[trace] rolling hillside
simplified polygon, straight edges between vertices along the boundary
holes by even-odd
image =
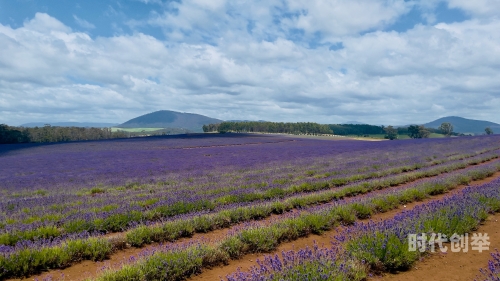
[[[183,113],[172,111],[162,110],[140,116],[132,119],[122,124],[114,127],[121,128],[180,128],[188,130],[192,132],[203,132],[202,127],[204,124],[219,123],[223,121],[197,114],[189,113]]]
[[[495,123],[487,121],[480,120],[476,120],[453,116],[448,117],[444,117],[428,123],[423,126],[433,128],[438,128],[442,123],[447,122],[451,123],[454,128],[454,132],[463,133],[484,134],[485,127],[489,127],[496,133],[500,133],[500,124]]]

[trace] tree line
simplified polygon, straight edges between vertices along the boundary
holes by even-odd
[[[33,127],[33,128],[9,126],[5,124],[0,124],[0,144],[15,143],[35,143],[58,142],[74,141],[93,140],[100,140],[118,138],[124,138],[132,136],[129,133],[121,131],[114,132],[109,128],[93,128],[71,127],[60,127],[47,125],[43,127]]]
[[[366,124],[329,124],[327,125],[309,122],[289,123],[275,122],[244,121],[246,122],[226,122],[204,125],[203,132],[235,132],[239,133],[250,132],[275,133],[300,134],[332,134],[344,136],[353,135],[360,136],[377,135],[384,134],[388,135],[388,131],[394,135],[408,135],[413,138],[427,138],[432,133],[441,133],[440,129],[426,128],[422,126],[414,126],[395,128],[391,126],[386,127]]]
[[[224,122],[216,124],[203,125],[203,132],[218,132],[222,133],[229,132],[235,132],[239,133],[250,132],[276,133],[295,134],[333,134],[333,132],[329,125],[325,125],[309,122],[288,123],[278,122],[265,122],[250,121],[246,122]]]
[[[383,128],[386,135],[385,136],[386,139],[394,140],[397,139],[399,135],[407,135],[411,138],[417,139],[420,138],[428,138],[433,133],[441,133],[450,136],[453,134],[451,127],[451,131],[447,130],[445,132],[443,125],[438,129],[431,128],[427,128],[422,125],[411,125],[407,127],[394,128],[393,126],[388,126]],[[446,123],[448,124],[450,125],[452,124]]]
[[[365,124],[330,124],[332,125],[328,125],[336,135],[343,135],[341,136],[354,135],[359,136],[379,134],[385,134],[384,127],[382,126],[371,125]]]
[[[239,133],[250,132],[275,133],[300,134],[332,134],[345,136],[354,135],[358,136],[381,135],[385,135],[385,138],[393,140],[402,135],[407,135],[411,138],[428,138],[433,133],[438,134],[442,134],[446,136],[456,136],[463,135],[453,131],[454,129],[452,124],[447,122],[441,124],[440,128],[429,128],[422,125],[411,125],[406,127],[380,126],[364,124],[333,124],[325,125],[311,122],[295,123],[271,122],[246,121],[244,122],[226,122],[204,125],[203,132],[235,132]],[[493,131],[489,128],[485,129],[486,134],[493,134]]]
[[[440,133],[448,136],[461,134],[453,132],[453,125],[449,123],[444,123],[437,129],[414,125],[406,127],[381,126],[361,124],[332,124],[328,125],[309,122],[288,123],[278,122],[225,122],[214,124],[203,125],[203,132],[236,132],[240,133],[249,132],[277,133],[294,134],[312,134],[317,135],[321,134],[352,135],[363,136],[385,134],[385,138],[390,139],[396,139],[401,135],[407,135],[413,138],[428,138],[431,133]],[[0,144],[17,143],[34,143],[57,142],[112,139],[117,138],[124,138],[148,135],[161,135],[181,133],[187,133],[189,132],[175,129],[165,129],[154,132],[137,132],[113,131],[109,128],[60,127],[47,125],[43,127],[36,127],[32,128],[9,126],[5,124],[0,124]],[[485,129],[485,133],[489,135],[494,133],[489,127]]]

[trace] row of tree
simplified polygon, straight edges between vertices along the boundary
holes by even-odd
[[[403,128],[395,128],[392,126],[388,126],[384,128],[385,134],[386,132],[385,138],[388,139],[392,140],[397,139],[399,135],[407,134],[410,138],[428,138],[432,132],[436,130],[431,128],[426,128],[422,125],[419,126],[415,125],[411,125],[411,126]]]
[[[277,133],[300,134],[333,134],[346,136],[351,135],[363,136],[372,135],[390,134],[392,138],[397,138],[397,135],[408,135],[413,138],[427,138],[432,133],[440,133],[440,129],[425,128],[422,126],[414,126],[395,128],[391,126],[387,127],[363,124],[336,124],[324,125],[310,122],[298,123],[264,122],[251,121],[249,122],[224,122],[216,124],[203,125],[203,132],[253,132]]]
[[[223,133],[228,132],[254,132],[277,133],[300,134],[333,134],[346,136],[351,135],[363,136],[376,135],[384,135],[388,139],[396,139],[401,135],[407,135],[411,138],[427,138],[433,133],[446,135],[444,136],[461,135],[453,131],[453,125],[450,123],[442,123],[439,128],[427,128],[422,125],[411,125],[407,127],[380,126],[363,124],[336,124],[324,125],[316,123],[307,122],[301,123],[264,122],[250,121],[243,122],[226,122],[204,125],[203,132],[219,132]],[[489,128],[485,129],[486,134],[491,134],[494,132]]]
[[[0,124],[0,144],[15,143],[28,143],[32,142],[37,143],[74,141],[91,140],[99,140],[117,138],[123,138],[130,137],[130,134],[122,131],[114,132],[109,128],[93,128],[71,127],[55,127],[48,125],[41,127],[28,128],[24,127],[16,127]]]
[[[459,135],[464,135],[453,132],[454,128],[451,123],[446,122],[441,124],[437,130],[432,128],[425,128],[422,124],[421,126],[413,125],[407,127],[399,128],[395,128],[392,126],[385,127],[384,130],[386,134],[385,138],[392,140],[398,138],[398,135],[407,134],[411,138],[428,138],[431,133],[440,133],[446,136]],[[485,128],[485,134],[489,135],[493,134],[493,130],[489,127]]]
[[[275,133],[298,134],[332,134],[333,132],[329,126],[310,122],[289,123],[277,122],[256,122],[251,121],[247,122],[221,122],[223,123],[204,125],[203,128],[203,132],[219,132],[223,133],[228,132],[236,132],[240,133],[247,132],[258,132]]]
[[[370,125],[366,124],[331,124],[329,126],[336,135],[343,135],[341,136],[354,135],[359,136],[368,135],[383,134],[385,133],[384,128],[383,126]]]
[[[203,132],[260,132],[275,133],[298,134],[321,134],[356,135],[360,136],[365,135],[384,134],[387,139],[397,139],[399,135],[407,135],[413,138],[428,138],[431,133],[441,133],[447,136],[459,135],[453,131],[453,125],[449,123],[444,123],[437,129],[414,125],[407,127],[402,127],[396,128],[392,126],[385,127],[381,126],[352,124],[334,125],[325,125],[309,122],[290,123],[274,122],[221,122],[223,123],[203,125]],[[123,138],[139,136],[145,136],[144,132],[133,133],[121,131],[113,131],[109,128],[54,127],[49,125],[42,127],[27,128],[25,127],[16,127],[0,124],[0,144],[13,143],[26,143],[33,142],[37,143],[111,139],[116,138]],[[188,133],[183,131],[163,129],[156,132],[148,132],[147,135],[162,135],[176,133]],[[493,130],[489,127],[484,130],[487,135],[493,134]]]

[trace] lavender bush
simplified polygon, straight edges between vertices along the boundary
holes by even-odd
[[[249,273],[240,271],[227,276],[227,281],[244,281],[257,280],[261,281],[300,280],[322,281],[365,280],[367,276],[366,271],[363,264],[355,261],[344,253],[335,248],[321,248],[315,245],[311,248],[307,247],[298,251],[292,251],[282,252],[280,258],[278,255],[272,256],[266,256],[263,261],[258,261],[258,266],[252,268]]]
[[[491,254],[492,258],[488,263],[488,268],[486,269],[482,269],[480,270],[481,276],[477,278],[481,278],[476,280],[486,281],[500,281],[500,253],[497,249],[496,252]]]

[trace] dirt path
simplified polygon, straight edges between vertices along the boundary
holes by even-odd
[[[73,265],[65,269],[59,270],[53,270],[24,279],[9,279],[6,281],[31,280],[83,280],[90,277],[95,277],[99,275],[99,271],[104,267],[118,267],[125,262],[127,262],[131,256],[136,256],[143,251],[150,248],[158,246],[158,244],[152,244],[142,248],[128,248],[115,253],[108,260],[101,262],[84,261]],[[255,261],[257,258],[262,260],[265,254],[249,254],[238,260],[229,262],[227,266],[210,269],[205,269],[202,274],[194,277],[188,280],[221,280],[220,276],[224,276],[239,269],[246,270],[255,265]],[[332,236],[336,234],[338,230],[334,229],[321,235],[313,235],[280,245],[274,253],[280,253],[287,250],[298,249],[313,245],[315,241],[319,245],[329,246]],[[189,238],[181,238],[174,244],[201,239],[212,241],[217,241],[226,237],[229,231],[244,224],[239,224],[228,228],[215,230],[205,234],[196,234]],[[430,201],[437,200],[454,193],[458,192],[467,186],[459,186],[448,193],[432,197],[423,201],[410,203],[406,205],[405,210],[411,209],[416,206],[421,205]],[[403,210],[403,207],[372,216],[371,220],[383,220],[392,217]],[[494,175],[484,180],[478,181],[470,183],[476,185],[483,184],[491,181],[500,176],[500,171]],[[273,215],[261,221],[264,223],[275,220],[281,215]],[[400,188],[405,185],[413,184],[424,179],[419,180],[390,188]],[[479,165],[483,165],[496,160],[492,160]],[[356,198],[360,198],[367,195],[358,195]],[[425,179],[432,179],[433,177]]]

